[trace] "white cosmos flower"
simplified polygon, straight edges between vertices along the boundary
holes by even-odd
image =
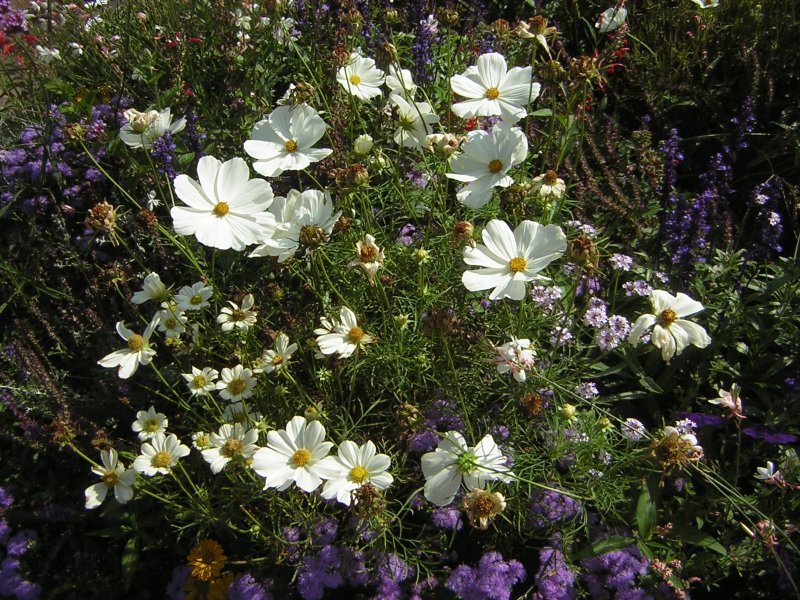
[[[373,341],[372,337],[364,332],[357,322],[355,314],[347,307],[341,307],[339,319],[333,319],[321,318],[322,327],[314,330],[315,335],[317,335],[317,345],[320,351],[324,355],[336,354],[338,358],[346,358],[352,355],[358,348]]]
[[[558,177],[556,171],[548,170],[547,172],[533,178],[530,185],[530,193],[542,199],[552,199],[557,200],[561,198],[566,190],[566,186],[564,180]]]
[[[140,441],[146,441],[153,438],[159,433],[165,433],[168,425],[168,420],[165,414],[156,412],[152,405],[147,411],[138,411],[135,420],[132,425],[132,430],[137,433]]]
[[[247,331],[250,327],[254,326],[257,320],[257,311],[253,310],[254,302],[254,298],[252,294],[248,294],[243,297],[240,307],[234,301],[229,301],[230,307],[225,307],[221,309],[221,313],[217,316],[217,323],[219,323],[223,332],[228,332],[235,328]]]
[[[253,373],[268,373],[279,372],[286,368],[291,357],[298,347],[296,343],[289,344],[289,339],[287,335],[283,333],[279,333],[275,340],[274,349],[269,349],[264,351],[260,360],[260,364],[253,369]]]
[[[142,444],[141,449],[141,454],[134,460],[133,467],[136,471],[142,473],[146,476],[153,476],[157,474],[168,474],[172,468],[177,464],[179,459],[190,454],[189,448],[181,443],[175,434],[166,436],[162,433],[157,433],[150,441]]]
[[[778,483],[782,482],[782,475],[780,471],[775,468],[775,464],[771,461],[768,460],[765,467],[757,467],[754,477],[768,484]]]
[[[167,108],[160,111],[152,110],[142,113],[134,109],[125,110],[124,116],[128,122],[120,129],[120,138],[127,145],[133,148],[141,148],[150,149],[154,141],[162,137],[167,130],[173,134],[182,131],[186,124],[184,117],[171,122],[171,109]]]
[[[193,366],[192,373],[182,374],[192,395],[197,396],[207,394],[216,389],[216,381],[219,375],[218,371],[209,367],[205,367],[201,370]]]
[[[216,390],[220,391],[220,396],[224,399],[234,402],[249,398],[253,395],[253,390],[257,382],[253,375],[252,370],[244,367],[240,364],[232,368],[223,368],[220,376],[220,380],[216,384]]]
[[[328,499],[336,498],[340,502],[346,505],[350,505],[352,500],[352,493],[365,484],[370,484],[376,488],[382,490],[387,488],[393,483],[393,476],[387,472],[391,464],[391,458],[385,454],[377,454],[375,444],[368,440],[362,447],[351,441],[344,441],[339,445],[337,456],[324,459],[337,474],[326,482],[321,494],[323,498]]]
[[[480,269],[463,272],[462,282],[469,291],[479,291],[494,288],[489,297],[492,300],[507,298],[520,301],[525,295],[525,283],[532,280],[545,280],[549,278],[539,274],[542,270],[566,251],[566,238],[560,227],[552,224],[543,226],[536,222],[524,221],[512,232],[508,224],[500,220],[492,219],[481,233],[484,244],[478,244],[474,247],[466,246],[463,252],[464,260],[467,264],[481,267]]]
[[[183,174],[176,177],[174,184],[176,195],[189,206],[174,206],[171,210],[175,231],[181,235],[194,235],[201,244],[218,249],[244,250],[247,245],[253,244],[270,237],[275,227],[274,216],[266,210],[274,200],[271,186],[263,179],[250,179],[248,165],[240,158],[234,158],[223,163],[212,156],[204,156],[199,160],[197,169],[199,182]]]
[[[620,8],[612,7],[606,10],[599,16],[595,26],[599,31],[601,33],[609,33],[619,28],[625,22],[627,15],[627,11],[622,5]]]
[[[252,167],[259,173],[267,177],[277,177],[285,171],[306,169],[311,163],[318,162],[332,153],[331,149],[312,148],[323,136],[327,126],[315,110],[305,103],[294,107],[282,106],[277,108],[263,120],[259,121],[254,127],[250,139],[245,142],[244,151],[255,160]]]
[[[92,468],[92,472],[101,477],[102,481],[85,489],[85,509],[92,509],[101,505],[105,499],[109,490],[113,489],[116,500],[121,504],[125,504],[133,498],[133,486],[135,482],[135,471],[131,469],[125,469],[124,465],[118,461],[118,455],[115,449],[101,450],[102,467],[98,466]]]
[[[133,375],[140,365],[148,365],[157,352],[150,345],[150,338],[158,322],[156,317],[147,326],[142,335],[137,334],[126,327],[122,321],[116,324],[117,333],[127,342],[127,348],[110,353],[97,362],[102,366],[108,368],[119,367],[118,376],[123,379],[127,379]]]
[[[278,256],[278,262],[284,262],[295,255],[301,245],[311,248],[318,246],[328,239],[337,221],[341,215],[341,211],[333,213],[333,204],[329,193],[311,189],[301,192],[293,189],[284,197],[276,197],[270,210],[275,216],[277,224],[276,230],[272,237],[255,248],[249,257]]]
[[[172,303],[165,303],[169,305],[158,312],[156,316],[158,320],[158,330],[164,333],[167,339],[176,338],[186,331],[186,325],[189,319]]]
[[[412,101],[416,93],[417,87],[414,83],[411,73],[408,69],[399,69],[394,63],[390,67],[385,79],[385,83],[392,93]]]
[[[169,291],[163,282],[162,282],[158,273],[153,272],[146,276],[143,283],[143,289],[134,293],[130,301],[135,304],[141,304],[149,300],[153,300],[157,302],[161,302],[167,299],[169,295]]]
[[[190,286],[184,286],[173,298],[176,304],[176,309],[180,311],[196,311],[209,306],[209,300],[213,294],[213,287],[202,282],[198,282]]]
[[[245,430],[240,423],[235,424],[225,424],[221,426],[218,433],[211,433],[209,437],[211,446],[210,448],[202,450],[202,456],[209,464],[213,474],[218,474],[232,460],[250,460],[259,448],[256,443],[258,439],[258,433],[256,429]]]
[[[468,67],[464,73],[451,77],[451,87],[454,92],[469,100],[452,105],[452,112],[462,118],[493,116],[499,116],[508,123],[514,123],[527,115],[526,105],[538,97],[540,90],[540,84],[531,82],[531,67],[515,67],[508,71],[506,59],[499,53],[488,53],[478,57],[476,65]]]
[[[329,462],[323,460],[329,453],[333,443],[324,440],[326,434],[323,425],[318,421],[307,422],[303,416],[295,416],[286,426],[286,430],[274,430],[267,433],[268,445],[256,452],[253,458],[252,467],[258,475],[266,479],[264,489],[273,488],[282,491],[290,487],[294,482],[304,492],[312,492],[321,484],[323,479],[329,479],[336,476],[337,471],[331,467]]]
[[[390,94],[390,100],[397,108],[398,127],[394,135],[395,142],[400,146],[415,149],[422,149],[427,147],[427,137],[433,133],[432,124],[439,122],[439,117],[435,115],[428,103],[422,102],[411,103],[401,96],[396,94]]]
[[[435,451],[424,454],[421,459],[422,470],[426,480],[424,491],[425,498],[438,506],[444,506],[452,502],[461,485],[462,481],[468,490],[483,489],[487,481],[495,481],[510,482],[513,478],[505,458],[489,433],[473,448],[468,447],[464,438],[459,432],[449,431],[443,438]]]
[[[385,79],[384,72],[377,68],[373,59],[361,56],[358,52],[352,52],[348,63],[337,70],[336,81],[350,94],[361,100],[367,100],[382,95],[381,86]]]
[[[526,372],[533,368],[535,356],[534,351],[530,349],[531,343],[529,339],[514,339],[497,348],[497,354],[494,360],[498,373],[503,374],[511,372],[515,380],[521,383],[525,382],[527,376]]]
[[[489,132],[483,130],[470,132],[466,141],[461,146],[462,152],[453,156],[450,160],[449,166],[452,172],[446,173],[446,177],[468,184],[457,191],[457,199],[463,204],[471,208],[477,209],[489,202],[494,187],[507,187],[514,183],[507,171],[523,162],[528,154],[527,138],[521,130],[504,123],[499,123]]]
[[[632,328],[628,337],[628,341],[635,346],[646,331],[653,327],[651,338],[652,343],[662,351],[662,359],[668,363],[674,355],[680,354],[690,344],[702,349],[710,344],[711,340],[704,328],[683,318],[698,313],[704,309],[703,305],[680,292],[675,297],[663,290],[652,290],[649,295],[654,314],[644,314],[638,317]]]
[[[692,0],[692,2],[702,9],[715,8],[719,6],[719,0]]]

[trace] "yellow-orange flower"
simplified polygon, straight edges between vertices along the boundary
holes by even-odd
[[[192,577],[202,581],[207,581],[219,577],[222,570],[226,564],[227,558],[220,544],[214,540],[208,539],[204,539],[199,542],[190,552],[187,557],[187,563],[191,570]]]

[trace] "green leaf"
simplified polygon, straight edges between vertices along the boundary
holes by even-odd
[[[622,536],[612,536],[596,541],[590,546],[581,549],[575,553],[574,558],[577,560],[584,558],[595,557],[616,550],[622,549],[630,546],[634,543],[633,539]]]
[[[529,116],[534,117],[551,117],[553,113],[551,109],[545,109],[540,109],[533,112],[529,113]]]
[[[636,519],[639,535],[643,539],[648,539],[656,522],[657,512],[655,502],[649,486],[647,480],[643,480],[641,492],[638,500],[636,514]]]
[[[126,592],[129,591],[136,573],[139,560],[138,541],[137,537],[131,537],[126,544],[122,556],[123,585]]]
[[[714,537],[704,532],[689,526],[674,526],[670,533],[672,537],[693,545],[709,549],[723,556],[727,556],[727,551]]]

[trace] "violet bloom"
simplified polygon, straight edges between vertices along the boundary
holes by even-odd
[[[503,557],[497,551],[490,551],[483,555],[476,567],[472,568],[464,564],[459,565],[450,575],[445,584],[446,588],[457,595],[463,600],[510,600],[513,586],[517,583],[524,581],[526,577],[526,573],[521,563],[515,560],[504,561]]]
[[[531,516],[531,524],[535,527],[549,527],[561,521],[573,519],[579,515],[582,509],[580,501],[569,496],[555,491],[546,490],[532,495],[529,507],[529,512]]]

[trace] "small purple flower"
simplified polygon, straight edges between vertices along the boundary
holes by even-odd
[[[621,271],[625,272],[630,271],[633,266],[634,261],[632,257],[626,255],[614,253],[610,259],[611,266],[614,270]]]
[[[551,330],[550,339],[550,343],[555,347],[562,347],[569,344],[573,337],[568,325],[566,326],[557,325]]]
[[[642,441],[648,432],[642,422],[634,418],[627,418],[623,423],[621,427],[622,435],[628,440],[632,442],[637,442]]]
[[[561,298],[561,289],[555,286],[547,287],[540,285],[533,285],[530,290],[530,296],[532,300],[537,306],[540,309],[546,312],[552,311],[556,304]]]
[[[270,592],[272,586],[271,583],[259,583],[251,574],[247,573],[237,578],[229,587],[227,591],[229,600],[272,600],[273,596]]]
[[[653,288],[648,283],[642,280],[636,280],[632,282],[627,282],[623,284],[623,288],[627,296],[635,296],[648,297]]]
[[[599,396],[599,392],[595,383],[591,382],[585,382],[578,385],[576,389],[576,394],[585,400],[590,400]]]
[[[431,522],[437,528],[445,530],[458,531],[463,528],[463,522],[461,512],[455,508],[444,507],[435,509],[431,514]]]
[[[567,495],[554,491],[547,490],[537,493],[532,496],[529,506],[529,512],[531,516],[531,524],[535,527],[549,527],[559,522],[576,518],[581,513],[582,507],[581,502]]]

